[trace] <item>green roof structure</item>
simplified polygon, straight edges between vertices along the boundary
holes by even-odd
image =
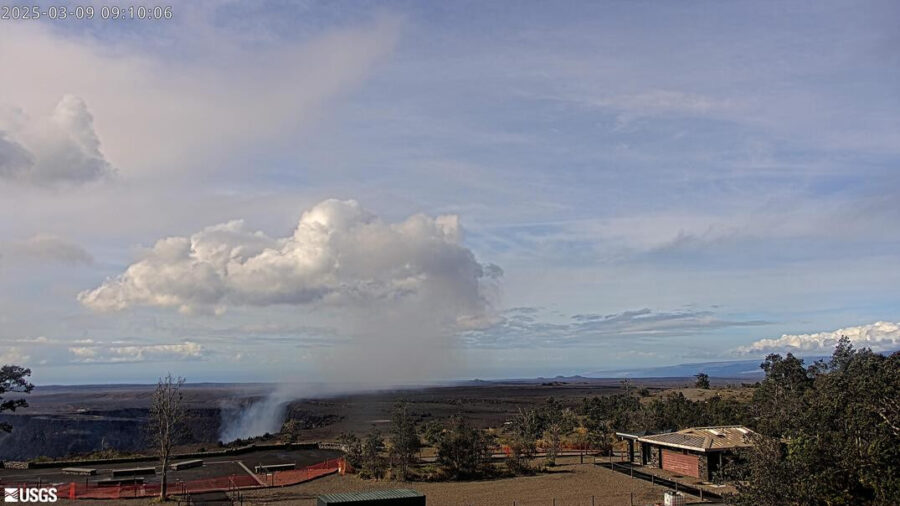
[[[426,506],[426,499],[425,495],[414,490],[408,489],[391,489],[389,490],[382,490],[362,492],[344,493],[336,493],[320,495],[317,499],[317,506],[349,505],[358,506]]]

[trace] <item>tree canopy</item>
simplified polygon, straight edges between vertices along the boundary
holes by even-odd
[[[847,338],[841,338],[830,360],[803,367],[803,361],[792,356],[770,355],[762,365],[767,375],[757,390],[753,403],[756,426],[772,441],[758,444],[750,456],[751,465],[742,492],[748,503],[759,497],[773,497],[772,502],[753,502],[757,504],[868,504],[887,505],[900,503],[900,414],[897,409],[900,396],[900,352],[886,356],[864,349],[855,351]]]
[[[0,414],[4,411],[15,411],[16,409],[29,406],[27,402],[24,398],[9,399],[4,400],[2,395],[9,392],[26,394],[32,392],[33,386],[27,379],[31,374],[31,370],[26,368],[14,365],[3,365],[0,369]],[[8,433],[12,431],[12,426],[4,422],[0,422],[0,432],[4,432]]]

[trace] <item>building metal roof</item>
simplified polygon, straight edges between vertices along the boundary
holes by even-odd
[[[749,436],[755,432],[743,426],[716,426],[714,427],[701,427],[689,428],[674,432],[640,437],[638,441],[657,445],[666,446],[703,452],[718,451],[752,446]]]
[[[318,499],[333,503],[365,501],[383,499],[397,499],[404,498],[423,497],[423,494],[411,489],[392,489],[388,490],[382,490],[362,492],[336,493],[320,495]]]
[[[669,430],[655,431],[628,431],[630,432],[620,431],[616,432],[615,435],[623,439],[632,439],[636,440],[642,437],[663,433],[672,432],[675,430],[673,429],[667,429]]]

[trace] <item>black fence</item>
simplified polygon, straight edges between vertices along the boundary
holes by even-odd
[[[682,483],[650,473],[641,470],[639,466],[633,464],[628,462],[595,462],[595,465],[608,468],[636,478],[648,481],[652,484],[664,486],[673,490],[686,493],[700,498],[701,501],[714,502],[722,502],[725,498],[720,494],[709,491],[702,488]]]

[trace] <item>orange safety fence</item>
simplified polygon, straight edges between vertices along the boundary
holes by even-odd
[[[344,465],[342,457],[328,460],[300,469],[282,471],[278,471],[264,475],[260,475],[260,479],[269,486],[284,486],[297,484],[330,474],[341,471]]]
[[[343,473],[347,466],[342,458],[328,460],[299,469],[252,476],[247,474],[223,476],[212,478],[186,481],[174,480],[169,482],[168,491],[169,495],[183,495],[219,491],[228,491],[242,489],[292,485],[297,484],[337,472]],[[62,484],[36,483],[4,483],[3,487],[17,487],[28,488],[33,487],[56,488],[58,498],[75,499],[120,499],[138,497],[151,497],[159,495],[161,486],[159,483],[127,485],[102,486],[88,482],[71,482]]]

